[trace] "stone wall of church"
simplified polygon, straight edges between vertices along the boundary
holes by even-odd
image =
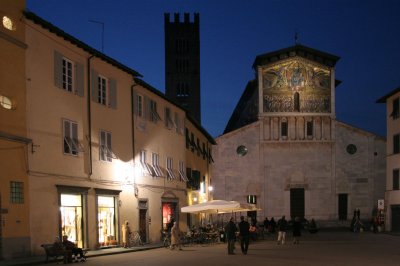
[[[224,135],[216,139],[217,143],[213,148],[213,152],[214,164],[212,164],[212,171],[213,199],[235,200],[241,202],[246,202],[246,195],[255,195],[260,196],[262,192],[263,180],[261,172],[262,166],[259,155],[259,123],[257,122]],[[237,151],[240,146],[244,147],[248,153],[239,155]]]
[[[294,141],[317,140],[332,140],[331,131],[332,129],[330,116],[317,116],[319,115],[311,116],[312,115],[304,116],[283,116],[264,116],[262,119],[263,123],[262,128],[262,134],[263,140],[270,141],[288,141],[286,140]],[[283,127],[282,126],[283,122],[287,124],[287,134],[283,134],[282,131]]]
[[[262,221],[266,216],[278,218],[283,215],[290,217],[291,210],[290,189],[304,188],[304,202],[305,218],[318,220],[322,226],[347,226],[352,218],[354,209],[360,209],[362,219],[369,220],[379,198],[383,198],[385,186],[385,140],[375,135],[355,128],[336,121],[332,122],[333,131],[331,140],[319,140],[314,138],[310,140],[292,140],[289,134],[288,139],[265,140],[265,124],[271,125],[271,120],[257,122],[219,137],[213,153],[215,162],[212,166],[214,193],[214,199],[236,200],[245,203],[247,195],[255,195],[257,199],[257,205],[261,210],[257,212],[258,220]],[[338,206],[338,194],[348,194],[347,221],[339,221]],[[239,156],[236,152],[237,147],[244,145],[247,149],[247,155]],[[351,143],[356,147],[356,151],[348,148]],[[289,122],[294,117],[288,117]]]

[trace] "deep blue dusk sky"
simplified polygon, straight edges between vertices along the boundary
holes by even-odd
[[[176,13],[190,12],[192,21],[194,12],[200,12],[202,125],[214,137],[221,135],[248,81],[255,77],[252,65],[256,56],[291,46],[295,44],[294,37],[296,30],[299,34],[298,42],[303,45],[341,57],[336,66],[336,78],[343,82],[336,89],[336,114],[338,120],[382,136],[386,135],[386,116],[385,105],[374,103],[377,99],[400,86],[400,0],[382,0],[378,1],[366,0],[246,0],[113,0],[27,0],[27,8],[51,23],[96,49],[102,50],[101,24],[88,22],[92,20],[104,22],[104,53],[142,74],[147,82],[164,93],[164,13]]]

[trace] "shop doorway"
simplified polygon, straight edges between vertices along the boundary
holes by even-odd
[[[82,195],[64,194],[60,194],[61,200],[60,212],[61,216],[61,236],[67,235],[69,240],[77,244],[78,247],[83,247],[83,230],[82,207]]]
[[[147,243],[147,210],[148,212],[147,205],[148,207],[147,202],[146,200],[140,200],[139,203],[139,234],[141,238],[141,240],[145,243]]]
[[[338,197],[338,210],[339,220],[343,220],[343,221],[347,220],[348,206],[348,194],[339,194]]]
[[[175,201],[172,201],[168,202],[162,202],[162,229],[166,231],[171,223],[172,219],[175,221],[178,221],[177,210],[177,202]]]
[[[295,217],[304,218],[305,212],[305,192],[304,188],[294,188],[290,189],[290,215],[293,220]]]
[[[394,232],[400,232],[400,205],[392,205],[391,208],[391,231]]]
[[[108,247],[117,245],[116,234],[116,216],[115,198],[112,196],[97,196],[98,216],[98,241],[100,247]]]

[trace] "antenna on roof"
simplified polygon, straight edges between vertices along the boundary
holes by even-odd
[[[103,54],[104,52],[104,22],[94,20],[90,20],[88,21],[93,23],[100,24],[101,24],[102,28],[102,43],[101,50]]]
[[[299,44],[298,40],[299,38],[299,33],[297,29],[296,28],[294,37],[295,41],[295,45]]]

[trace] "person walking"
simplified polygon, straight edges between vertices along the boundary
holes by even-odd
[[[179,226],[177,222],[174,222],[174,223],[171,229],[171,242],[170,249],[173,250],[176,246],[180,249],[178,250],[182,250],[181,244],[181,240],[180,239],[182,234],[179,228]]]
[[[237,228],[233,220],[234,220],[232,216],[230,219],[230,220],[225,227],[225,231],[228,244],[228,255],[234,255],[234,248],[236,236]]]
[[[278,230],[278,237],[277,244],[285,244],[286,233],[288,225],[287,220],[286,221],[284,214],[281,219],[279,219],[277,224]]]
[[[250,231],[249,233],[250,225],[244,218],[244,216],[241,216],[240,218],[241,220],[239,224],[239,236],[240,240],[241,250],[244,255],[246,255],[248,250],[249,245]]]
[[[293,244],[299,244],[299,239],[301,235],[301,226],[302,228],[301,222],[299,217],[295,217],[293,224]]]
[[[129,239],[131,232],[131,231],[128,220],[127,222],[126,220],[122,226],[122,237],[123,247],[126,248],[130,247]]]

